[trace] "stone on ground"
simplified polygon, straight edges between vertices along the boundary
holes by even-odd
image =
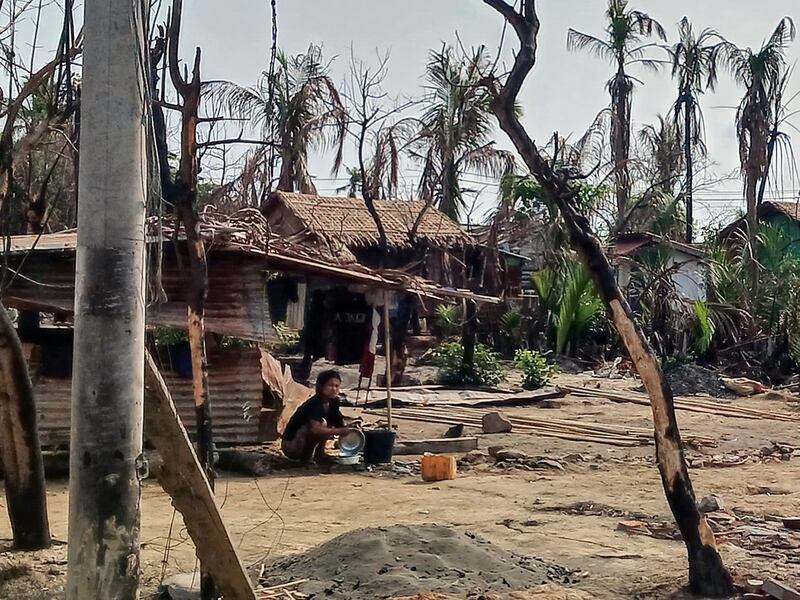
[[[484,415],[482,419],[482,429],[484,434],[507,433],[512,431],[512,423],[498,412],[492,412]]]

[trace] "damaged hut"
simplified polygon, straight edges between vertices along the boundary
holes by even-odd
[[[388,253],[380,249],[378,228],[363,200],[356,198],[329,197],[283,192],[273,192],[262,209],[273,233],[342,264],[357,264],[371,269],[392,270],[423,278],[445,287],[479,289],[493,295],[500,295],[496,285],[487,285],[484,277],[477,284],[469,278],[482,271],[486,256],[485,249],[457,223],[438,210],[420,201],[374,200],[375,207],[386,233]],[[285,313],[288,324],[302,330],[304,323],[291,320],[300,317],[300,312],[291,312],[291,302],[307,303],[306,317],[312,321],[311,331],[318,331],[323,323],[335,323],[327,335],[303,339],[304,354],[303,369],[306,374],[313,359],[323,356],[338,364],[357,362],[362,351],[352,340],[360,339],[359,328],[368,326],[372,313],[370,297],[340,288],[326,289],[319,287],[309,297],[308,290],[297,288],[281,279],[271,285],[275,306],[289,306]],[[420,322],[433,316],[437,303],[421,301],[410,295],[398,296],[392,307],[392,359],[396,382],[400,380],[405,363],[405,344],[408,331],[420,334]]]
[[[214,414],[215,441],[220,444],[248,444],[275,437],[283,406],[283,399],[272,391],[264,374],[269,348],[284,342],[276,325],[281,321],[314,328],[314,321],[306,319],[306,300],[319,289],[360,295],[362,303],[341,311],[335,323],[355,337],[360,359],[374,325],[371,312],[367,323],[357,316],[369,297],[374,303],[386,297],[408,295],[442,299],[448,297],[473,297],[467,290],[449,289],[416,276],[388,269],[381,272],[356,264],[345,265],[303,246],[271,234],[260,212],[250,209],[228,216],[208,209],[200,218],[200,233],[205,245],[208,265],[208,294],[205,311],[210,393]],[[3,292],[3,303],[19,312],[18,330],[25,347],[36,392],[43,446],[58,447],[68,444],[72,356],[76,231],[12,237],[10,241],[8,284]],[[170,218],[148,220],[148,294],[147,323],[150,345],[184,422],[194,422],[191,367],[186,339],[186,250],[184,238]]]

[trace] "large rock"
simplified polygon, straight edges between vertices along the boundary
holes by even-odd
[[[511,432],[513,427],[511,422],[500,414],[499,412],[492,412],[484,415],[482,419],[482,429],[484,434],[507,433]]]
[[[698,505],[698,510],[703,513],[707,513],[714,512],[721,510],[723,506],[721,499],[714,495],[710,495],[701,499]]]

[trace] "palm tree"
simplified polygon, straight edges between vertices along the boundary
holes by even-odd
[[[441,50],[432,52],[426,69],[427,93],[424,100],[426,108],[421,118],[421,126],[411,153],[422,163],[420,194],[423,200],[437,203],[439,209],[456,220],[466,207],[460,181],[464,173],[470,171],[489,176],[500,177],[511,172],[514,167],[513,153],[495,148],[491,139],[493,118],[490,109],[490,96],[485,87],[477,85],[489,66],[486,53],[480,48],[464,59],[459,58],[452,47],[443,46]]]
[[[608,21],[604,39],[570,29],[567,38],[567,48],[574,51],[585,50],[616,65],[616,72],[607,84],[611,99],[611,114],[610,143],[615,172],[618,223],[623,221],[629,206],[631,183],[628,166],[631,136],[631,113],[632,97],[635,81],[627,72],[628,67],[638,64],[657,71],[661,62],[647,57],[647,50],[657,45],[644,41],[655,36],[666,42],[666,34],[662,26],[646,13],[629,9],[627,0],[609,0],[606,14]]]
[[[684,192],[686,211],[686,241],[691,244],[693,237],[693,194],[694,156],[696,151],[705,152],[703,141],[703,116],[698,97],[707,89],[714,90],[718,79],[718,65],[720,61],[720,52],[725,46],[725,42],[718,33],[711,29],[705,28],[697,37],[688,18],[684,16],[679,25],[679,41],[668,50],[672,63],[672,77],[678,80],[678,96],[674,106],[674,118],[682,139],[686,174]]]
[[[637,134],[639,155],[643,181],[648,186],[629,212],[625,220],[626,225],[634,221],[637,225],[635,228],[673,237],[682,233],[680,223],[682,216],[679,211],[679,196],[676,192],[676,185],[683,174],[685,166],[679,129],[674,122],[658,114],[658,124],[646,124]]]
[[[266,71],[255,87],[244,88],[228,82],[216,82],[214,92],[228,103],[232,113],[240,115],[263,130],[263,139],[276,147],[280,160],[280,172],[277,189],[283,191],[317,194],[317,190],[309,173],[308,156],[311,150],[335,149],[334,171],[340,169],[348,122],[348,116],[338,90],[329,73],[329,64],[324,62],[321,46],[311,44],[306,52],[293,56],[278,51],[275,72],[272,78]]]
[[[723,51],[724,59],[736,82],[745,89],[745,94],[736,112],[736,129],[739,142],[740,168],[744,177],[744,184],[748,227],[754,255],[758,254],[756,237],[759,188],[768,176],[770,165],[770,142],[777,124],[782,117],[782,101],[789,69],[786,62],[786,49],[794,39],[796,32],[794,23],[790,17],[784,17],[770,36],[757,52],[750,48],[739,48],[730,43],[725,44]],[[758,261],[753,259],[751,263],[751,283],[755,295],[758,287],[759,268]]]

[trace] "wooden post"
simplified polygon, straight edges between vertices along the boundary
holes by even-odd
[[[383,294],[384,338],[385,359],[386,363],[385,370],[387,402],[387,421],[389,430],[392,430],[393,423],[392,412],[391,378],[392,374],[391,367],[391,331],[389,317],[389,292],[384,290]]]
[[[67,600],[99,599],[134,600],[139,597],[140,474],[138,466],[142,457],[145,319],[145,213],[148,187],[146,162],[147,138],[145,28],[148,21],[145,2],[126,0],[88,0],[85,4],[85,45],[81,100],[83,111],[76,267],[74,360],[73,367],[70,455],[68,567]]]
[[[217,591],[226,598],[241,600],[254,600],[255,596],[249,579],[237,553],[217,506],[208,480],[177,413],[167,387],[148,352],[145,359],[145,422],[148,439],[159,452],[160,459],[152,461],[151,470],[163,488],[171,496],[175,508],[183,517],[189,535],[195,544],[197,556],[214,582]]]
[[[45,476],[38,433],[37,416],[33,390],[22,345],[4,306],[0,302],[0,459],[5,475],[5,492],[15,548],[25,550],[48,548],[51,544],[47,512]]]

